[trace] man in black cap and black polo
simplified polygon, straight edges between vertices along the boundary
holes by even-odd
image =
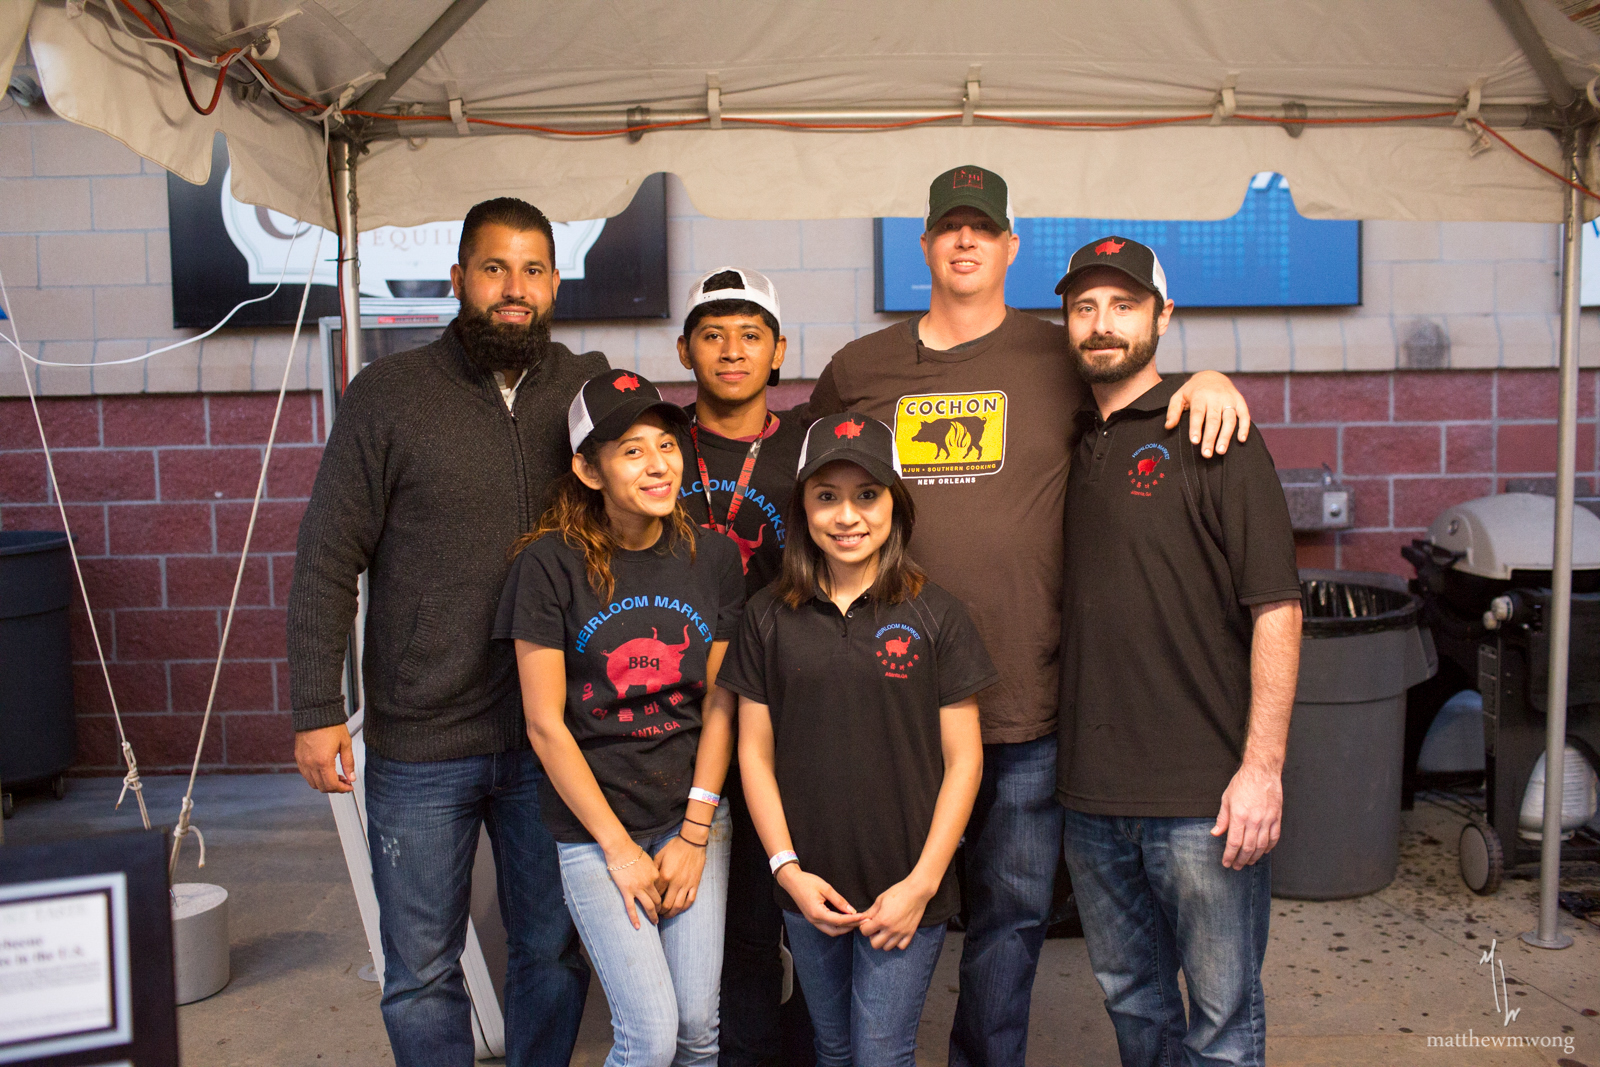
[[[1080,436],[1067,486],[1058,796],[1065,809],[1064,847],[1094,972],[1105,996],[1125,1067],[1188,1063],[1258,1065],[1265,1062],[1264,996],[1260,979],[1271,905],[1268,854],[1278,840],[1282,806],[1281,776],[1298,669],[1301,611],[1292,532],[1281,485],[1259,434],[1213,457],[1164,424],[1163,415],[1184,379],[1159,375],[1153,357],[1173,314],[1164,273],[1152,249],[1130,239],[1109,235],[1076,251],[1059,286],[1073,363],[1094,396],[1076,415]],[[1176,977],[1181,965],[1189,994],[1186,1016]]]
[[[851,409],[891,425],[919,516],[912,553],[933,580],[965,602],[1001,677],[979,696],[985,754],[983,781],[965,837],[966,896],[969,913],[960,969],[960,989],[949,1054],[952,1067],[1013,1067],[1025,1061],[1032,984],[1050,916],[1063,813],[1054,798],[1061,620],[1062,524],[1072,414],[1087,396],[1059,326],[1005,305],[1005,276],[1020,246],[1003,177],[970,164],[940,174],[930,185],[922,249],[932,277],[929,311],[845,345],[822,373],[810,404],[814,418]],[[1174,392],[1166,422],[1177,427],[1184,407],[1191,408],[1190,434],[1207,451],[1225,451],[1237,419],[1241,435],[1248,427],[1247,405],[1225,377],[1206,370]]]

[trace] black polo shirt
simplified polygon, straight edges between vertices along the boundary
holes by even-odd
[[[1080,437],[1068,479],[1065,530],[1066,558],[1058,797],[1068,808],[1092,814],[1211,817],[1240,762],[1247,733],[1250,692],[1251,606],[1300,597],[1293,539],[1284,493],[1259,432],[1208,460],[1187,438],[1187,417],[1171,432],[1162,427],[1169,399],[1185,378],[1167,378],[1104,421],[1091,401],[1076,414]]]
[[[790,609],[766,589],[754,595],[719,674],[718,685],[769,707],[773,725],[776,778],[793,844],[804,869],[825,879],[858,910],[868,909],[882,892],[908,876],[922,854],[944,773],[940,708],[961,701],[995,682],[997,674],[964,606],[950,594],[928,582],[919,596],[892,606],[861,596],[845,614],[820,594],[797,609]],[[954,872],[949,870],[924,911],[923,926],[946,922],[960,907]],[[777,902],[787,910],[797,910],[787,894],[776,889]]]
[[[774,414],[775,424],[770,435],[764,439],[745,496],[734,522],[732,538],[740,550],[748,595],[766,586],[779,576],[786,533],[785,512],[793,493],[806,426],[798,410]],[[699,445],[698,458],[704,460],[709,478],[716,523],[723,524],[752,442],[721,437],[700,424],[696,429]],[[680,500],[694,522],[704,527],[711,518],[695,452],[688,447],[694,442],[685,439],[686,452]],[[684,409],[693,417],[693,404]]]

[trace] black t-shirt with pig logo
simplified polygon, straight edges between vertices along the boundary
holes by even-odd
[[[729,539],[704,532],[697,537],[693,561],[686,543],[669,550],[664,541],[648,551],[616,551],[611,566],[616,588],[604,604],[588,582],[582,554],[553,534],[532,543],[514,561],[501,597],[494,637],[521,640],[565,651],[567,692],[565,720],[614,813],[636,840],[643,841],[675,828],[683,818],[699,739],[701,703],[706,691],[707,656],[713,641],[729,640],[736,633],[744,598],[744,580],[737,546]],[[583,844],[594,840],[546,779],[541,796],[542,817],[558,842]]]
[[[779,577],[786,534],[785,516],[794,488],[806,426],[801,409],[791,412],[774,413],[770,433],[764,439],[729,537],[738,545],[745,570],[747,592],[752,595]],[[710,480],[714,517],[708,508],[705,491],[694,452],[686,452],[680,500],[695,523],[703,527],[712,520],[724,525],[751,443],[747,440],[735,440],[717,435],[702,425],[698,427],[698,458],[704,461]],[[693,416],[692,404],[685,409]]]

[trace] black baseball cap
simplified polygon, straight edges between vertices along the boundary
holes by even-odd
[[[569,406],[569,439],[575,454],[590,437],[602,442],[616,440],[646,412],[655,411],[661,415],[671,429],[680,434],[689,430],[688,417],[682,408],[663,399],[656,386],[641,375],[627,370],[611,370],[587,380]]]
[[[982,212],[1005,230],[1014,230],[1014,221],[1009,203],[1007,183],[998,174],[976,165],[966,165],[948,170],[934,179],[929,188],[926,216],[926,229],[930,230],[936,222],[955,208],[965,206],[974,208]]]
[[[1063,295],[1076,277],[1095,267],[1111,267],[1124,273],[1141,286],[1155,293],[1163,303],[1168,299],[1166,276],[1153,250],[1134,240],[1110,235],[1084,245],[1071,256],[1066,274],[1062,277],[1055,288],[1055,294]]]
[[[866,416],[848,412],[825,418],[813,424],[807,432],[800,455],[797,481],[803,482],[829,463],[840,461],[855,463],[883,485],[890,486],[902,473],[892,431],[885,424]]]

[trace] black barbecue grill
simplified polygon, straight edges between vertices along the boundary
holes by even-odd
[[[1554,500],[1540,494],[1508,493],[1454,505],[1433,521],[1428,537],[1400,550],[1417,572],[1410,588],[1422,598],[1423,621],[1432,631],[1439,658],[1439,673],[1408,693],[1402,807],[1411,808],[1419,781],[1416,764],[1429,728],[1445,701],[1461,690],[1476,689],[1483,697],[1485,752],[1485,821],[1472,821],[1462,832],[1460,860],[1463,878],[1476,893],[1494,893],[1505,870],[1539,861],[1539,843],[1519,836],[1518,821],[1524,794],[1538,757],[1544,752],[1550,638],[1545,623],[1549,616]],[[1580,508],[1575,513],[1567,739],[1594,766],[1600,766],[1600,519]],[[1600,860],[1600,839],[1580,829],[1562,848],[1562,862]]]

